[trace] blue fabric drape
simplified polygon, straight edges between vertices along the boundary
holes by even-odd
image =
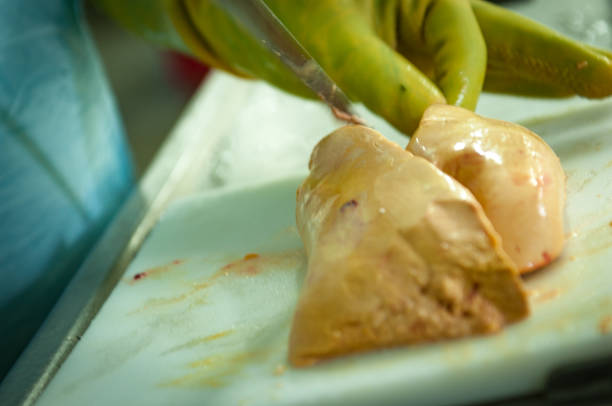
[[[0,141],[0,325],[2,348],[0,355],[0,380],[37,329],[76,269],[129,192],[133,183],[131,162],[117,110],[86,26],[80,4],[70,0],[0,0]]]

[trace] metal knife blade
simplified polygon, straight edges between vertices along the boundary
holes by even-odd
[[[262,0],[213,0],[217,5],[226,12],[242,27],[257,39],[299,77],[301,81],[318,95],[324,102],[328,104],[337,118],[351,123],[364,124],[362,120],[352,112],[350,101],[344,93],[300,44],[284,25]]]

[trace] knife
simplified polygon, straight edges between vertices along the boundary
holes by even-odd
[[[333,113],[337,118],[350,123],[359,124],[364,124],[363,120],[353,113],[349,99],[336,83],[330,78],[322,68],[299,43],[283,24],[262,0],[213,0],[217,6],[229,14],[234,21],[258,40],[270,51],[276,55],[290,70],[294,72],[303,83],[317,94],[319,98],[329,105]]]

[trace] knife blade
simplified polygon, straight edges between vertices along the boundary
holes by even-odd
[[[239,25],[246,30],[265,46],[269,51],[273,53],[308,87],[331,108],[333,114],[338,118],[349,123],[364,124],[363,120],[353,113],[349,99],[340,88],[327,74],[311,55],[306,51],[292,34],[262,0],[212,0],[223,10]]]

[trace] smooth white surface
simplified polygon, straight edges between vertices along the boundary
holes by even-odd
[[[40,399],[40,405],[177,404],[243,405],[306,404],[369,404],[380,403],[445,404],[520,393],[541,386],[552,367],[603,354],[612,348],[612,275],[608,267],[612,260],[612,137],[612,103],[576,101],[525,108],[525,100],[492,100],[480,109],[519,115],[557,151],[568,174],[567,246],[563,257],[545,270],[525,278],[533,306],[533,316],[496,336],[386,351],[347,358],[306,370],[292,370],[286,363],[287,340],[291,317],[306,265],[294,224],[295,189],[305,172],[309,151],[317,140],[338,125],[323,106],[284,95],[260,83],[248,83],[217,74],[212,92],[202,96],[214,99],[224,92],[240,91],[245,95],[241,113],[224,130],[225,143],[218,144],[218,160],[210,163],[211,184],[222,188],[178,202],[164,215],[93,322]],[[368,120],[395,140],[406,142],[401,136],[368,116]],[[148,270],[150,275],[133,282],[133,275]],[[240,261],[247,253],[258,253],[261,258]],[[231,271],[219,269],[237,260]],[[555,117],[555,107],[563,112]]]

